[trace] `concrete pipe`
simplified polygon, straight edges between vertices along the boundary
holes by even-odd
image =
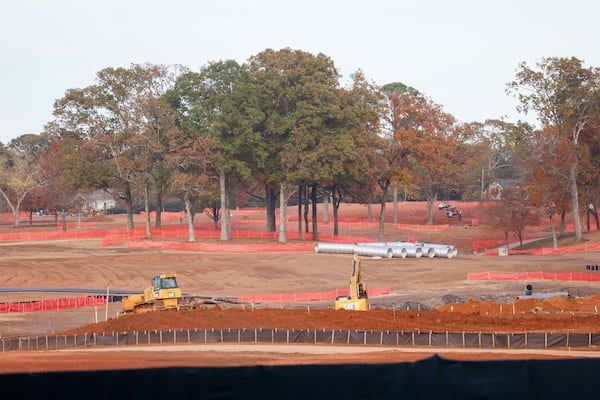
[[[430,246],[434,248],[436,257],[454,258],[457,254],[458,252],[455,246],[450,245],[438,244],[427,244]]]
[[[357,247],[359,248],[363,246],[372,247],[381,247],[388,248],[392,250],[392,258],[406,258],[407,254],[406,249],[402,246],[402,242],[370,242],[368,243],[357,243]]]
[[[408,245],[405,247],[406,251],[407,257],[414,258],[421,258],[423,255],[423,250],[421,247],[414,245],[408,246]]]
[[[315,245],[315,253],[328,253],[349,254],[353,254],[356,246],[355,244],[350,244],[328,243],[324,243],[320,242]]]
[[[391,248],[393,251],[393,257],[396,258],[401,258],[403,259],[407,257],[407,249],[403,246],[391,246]]]
[[[418,243],[417,245],[421,247],[423,251],[423,256],[425,256],[429,258],[433,258],[436,256],[436,252],[435,247],[428,243]]]
[[[379,257],[386,258],[392,258],[394,254],[392,248],[382,245],[375,244],[373,245],[356,245],[354,250],[356,254],[363,256]]]

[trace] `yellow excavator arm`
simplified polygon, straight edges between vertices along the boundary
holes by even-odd
[[[366,285],[361,281],[361,274],[360,257],[358,254],[354,254],[353,267],[350,283],[350,296],[341,296],[336,299],[335,304],[335,310],[340,310],[338,309],[365,311],[368,310],[368,297]]]

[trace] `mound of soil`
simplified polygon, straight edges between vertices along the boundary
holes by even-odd
[[[132,315],[126,315],[100,323],[85,326],[68,331],[67,334],[72,334],[194,329],[277,329],[315,330],[324,329],[331,330],[401,331],[504,332],[527,332],[540,331],[563,332],[600,332],[600,316],[591,310],[599,308],[600,296],[578,299],[572,299],[560,296],[544,300],[531,299],[519,300],[512,304],[500,304],[492,302],[483,302],[471,299],[465,304],[453,303],[428,311],[403,311],[379,308],[364,312],[324,309],[229,309],[214,307],[188,311],[166,311]]]

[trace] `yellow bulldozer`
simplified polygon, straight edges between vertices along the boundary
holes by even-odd
[[[361,281],[360,266],[360,257],[358,254],[354,254],[353,267],[350,283],[350,289],[349,296],[338,296],[335,302],[335,309],[338,310],[342,309],[347,310],[351,310],[364,311],[368,310],[368,298],[366,285]]]
[[[238,304],[237,297],[219,297],[196,294],[183,294],[177,283],[177,279],[176,274],[164,274],[154,276],[151,281],[152,285],[144,290],[143,293],[136,293],[122,299],[122,309],[123,313],[141,313],[151,311],[168,310],[172,309],[181,310],[195,309],[201,306]]]
[[[124,313],[132,312],[137,313],[141,312],[162,310],[171,309],[179,309],[183,306],[188,307],[189,301],[184,303],[181,290],[178,286],[175,274],[156,275],[152,279],[152,286],[145,289],[143,294],[134,294],[122,299],[122,308]]]

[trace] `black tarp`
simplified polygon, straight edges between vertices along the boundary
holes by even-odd
[[[380,364],[278,366],[143,369],[133,370],[15,374],[0,375],[3,399],[30,399],[159,399],[330,399],[509,399],[513,400],[552,399],[593,399],[598,397],[597,372],[600,368],[600,359],[541,360],[478,362],[453,361],[435,356],[415,363]]]

